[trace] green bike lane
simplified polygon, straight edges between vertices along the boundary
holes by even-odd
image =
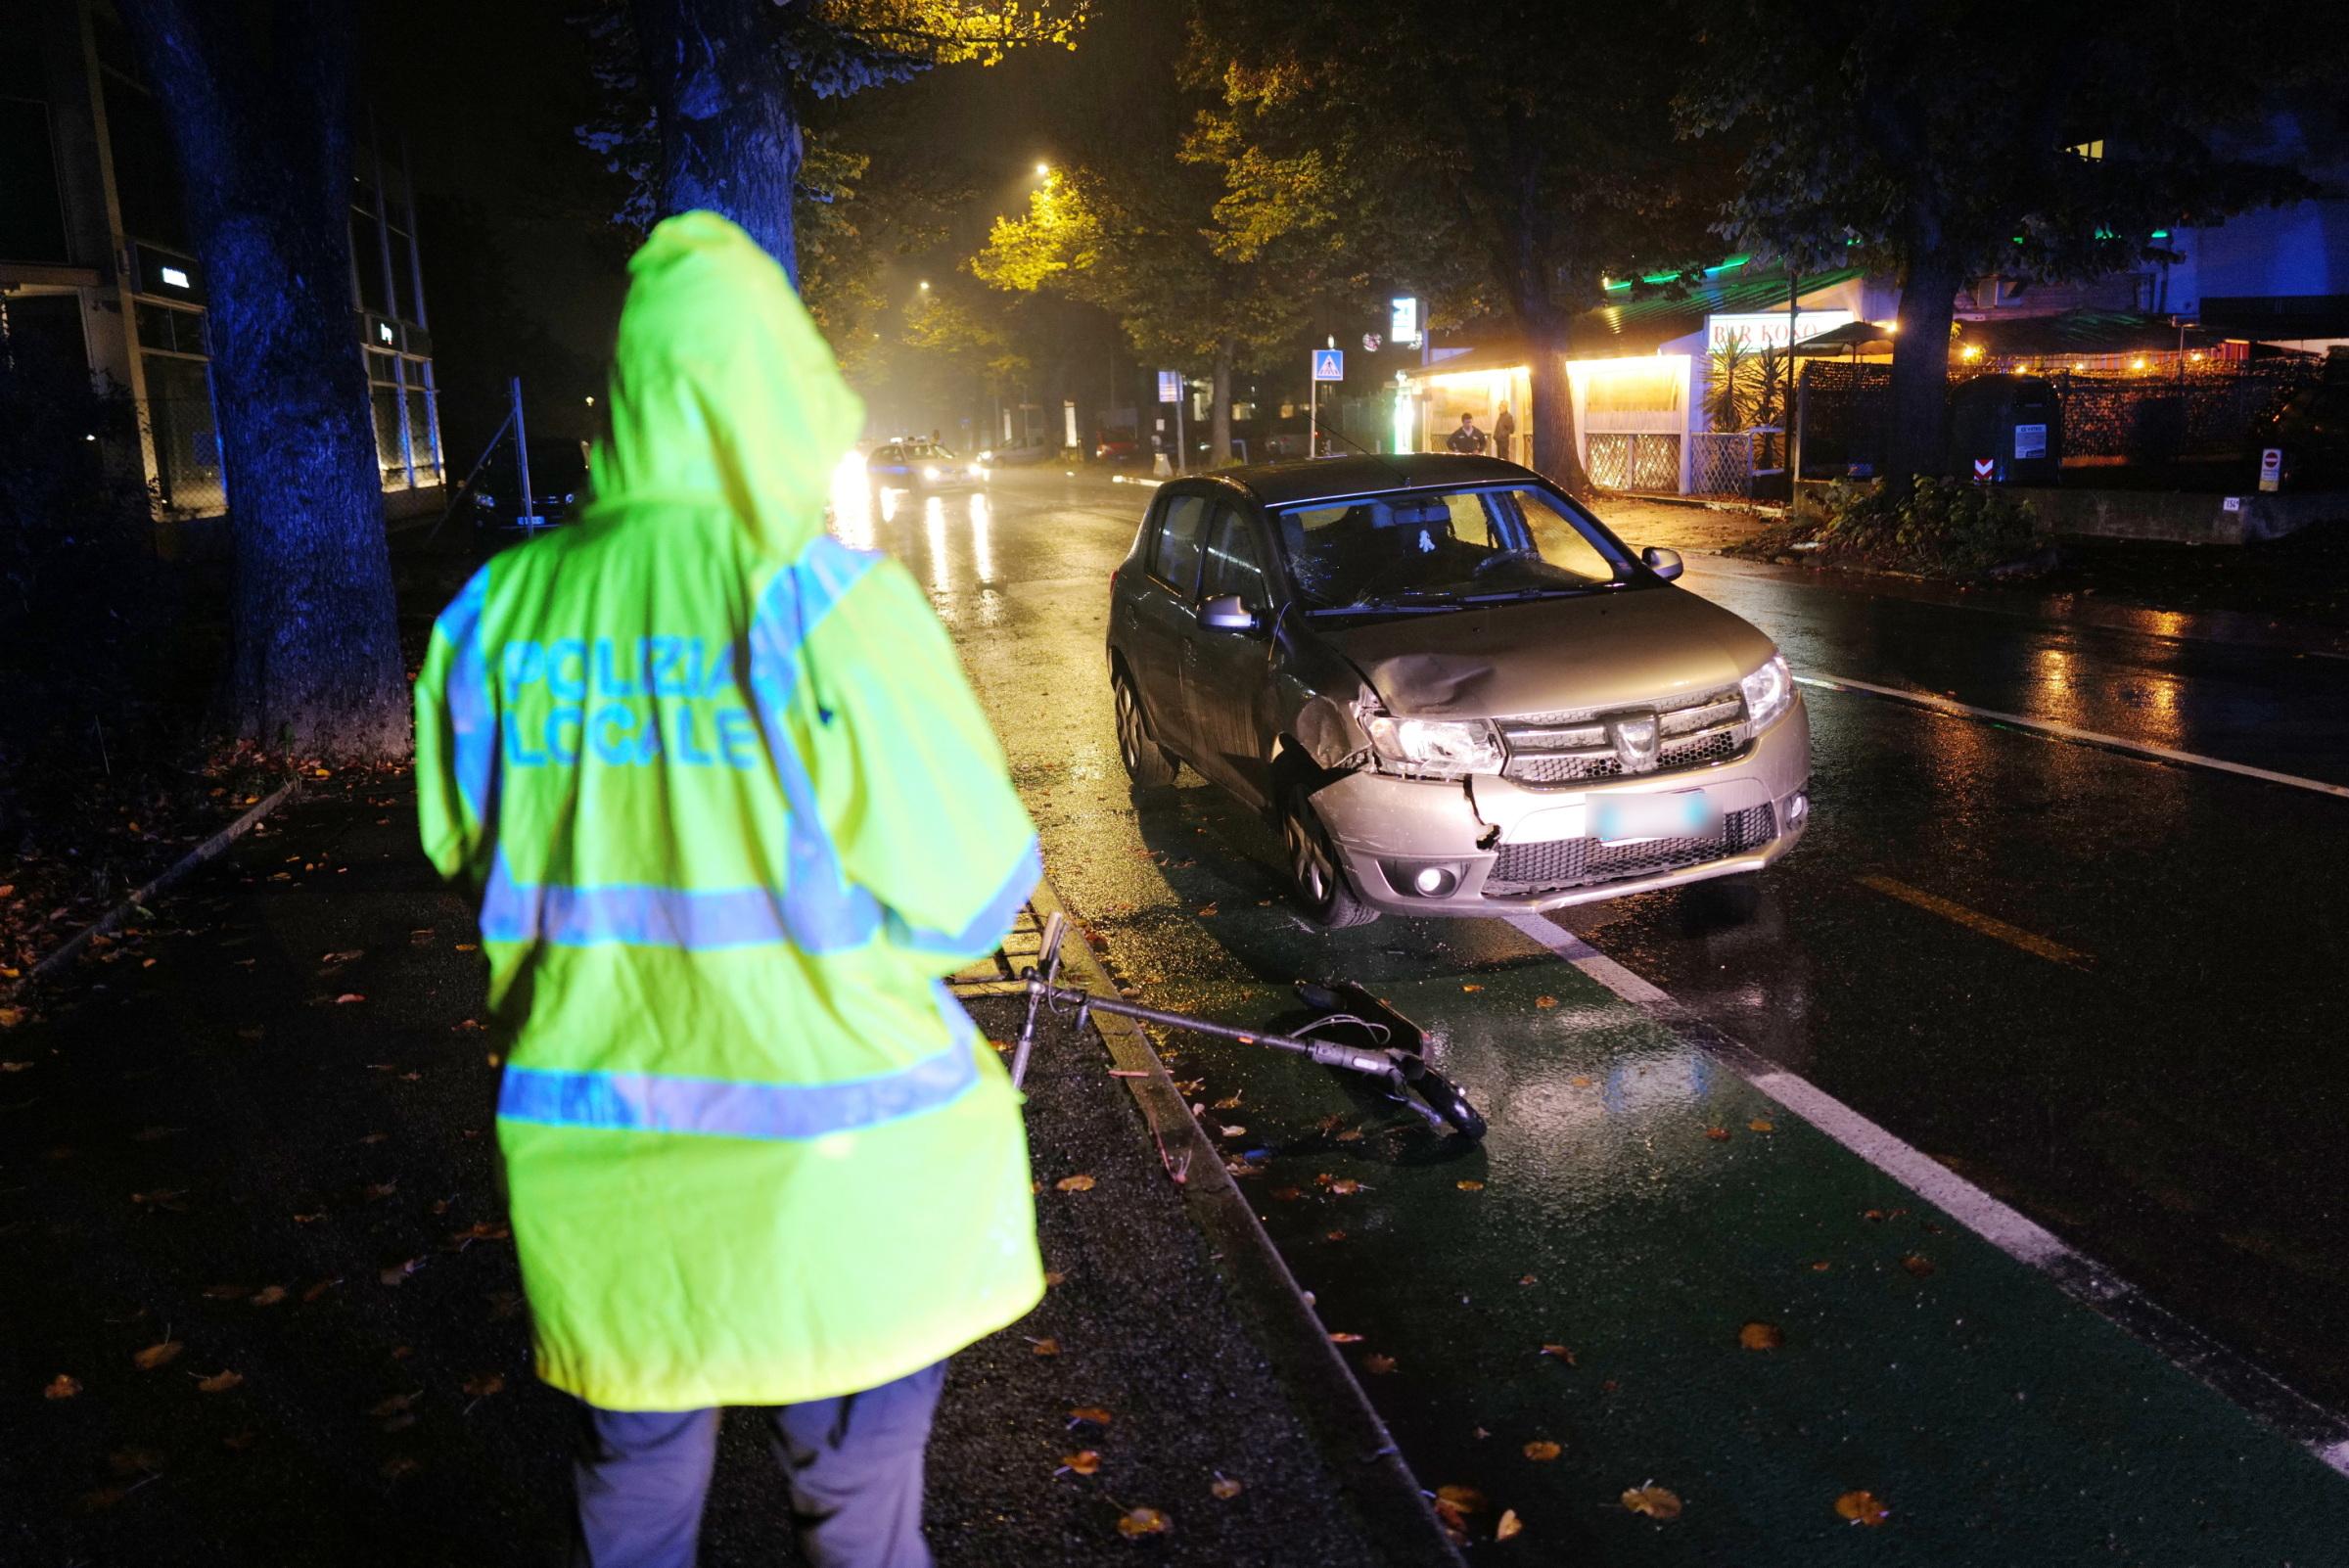
[[[1728,1060],[1498,921],[1463,926],[1392,921],[1342,934],[1306,929],[1278,898],[1255,824],[1205,788],[1143,808],[1134,866],[1055,865],[1065,890],[1126,911],[1138,883],[1163,882],[1163,900],[1107,921],[1109,954],[1132,953],[1122,977],[1155,1004],[1266,1027],[1294,1007],[1289,976],[1358,978],[1431,1033],[1432,1055],[1490,1120],[1482,1145],[1438,1133],[1359,1081],[1205,1038],[1167,1037],[1162,1046],[1290,1266],[1347,1353],[1424,1486],[1473,1488],[1470,1538],[1491,1541],[1506,1509],[1521,1528],[1507,1547],[1539,1560],[1650,1564],[1925,1563],[2319,1564],[2349,1558],[2349,1486],[2313,1455],[1754,1086]],[[1633,1511],[1624,1494],[1654,1485],[1681,1504],[1670,1520]],[[1837,1503],[1862,1492],[1886,1511],[1880,1526],[1855,1525]]]
[[[1422,1482],[1482,1493],[1470,1534],[1489,1543],[1505,1509],[1523,1529],[1502,1547],[1530,1560],[1656,1563],[1936,1562],[2330,1563],[2349,1559],[2349,1486],[2294,1442],[1751,1086],[1736,1069],[1737,1047],[1626,1001],[1548,948],[1573,943],[1558,923],[1446,922],[1393,920],[1336,935],[1308,930],[1287,910],[1275,840],[1255,818],[1198,783],[1137,805],[1115,759],[1100,665],[1101,575],[1131,535],[1131,509],[1041,486],[959,518],[912,517],[872,540],[906,554],[954,632],[1043,833],[1050,874],[1128,988],[1149,1001],[1260,1028],[1280,1015],[1294,977],[1359,979],[1434,1032],[1443,1068],[1468,1088],[1494,1126],[1482,1149],[1438,1137],[1353,1081],[1263,1052],[1172,1037],[1166,1054],[1245,1176],[1241,1184],[1335,1332]],[[1628,1511],[1623,1494],[1653,1482],[1681,1499],[1669,1522]],[[1890,1512],[1880,1529],[1847,1524],[1836,1500],[1864,1490]],[[2190,1360],[2214,1350],[2187,1330],[2166,1348]]]

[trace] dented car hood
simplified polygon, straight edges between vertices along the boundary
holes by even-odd
[[[1391,713],[1409,717],[1494,717],[1646,703],[1672,695],[1720,689],[1765,662],[1774,649],[1770,639],[1740,617],[1679,587],[1656,586],[1466,609],[1442,615],[1405,615],[1353,624],[1323,623],[1314,628],[1326,643],[1355,666]]]

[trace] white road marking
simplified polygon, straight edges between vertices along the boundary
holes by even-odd
[[[1882,685],[1839,675],[1819,676],[1796,675],[1797,684],[1829,690],[1854,689],[1954,715],[1987,719],[2078,742],[2129,752],[2178,763],[2219,770],[2349,800],[2349,787],[2090,730],[2053,720],[2040,719],[1966,704],[1935,693]]]
[[[2277,1426],[2336,1472],[2349,1477],[2349,1420],[2306,1398],[2245,1359],[2165,1312],[2127,1282],[2006,1204],[1796,1074],[1785,1070],[1705,1023],[1665,992],[1544,916],[1519,914],[1505,923],[1709,1053],[1764,1094],[2005,1254],[2042,1273],[2187,1372]]]

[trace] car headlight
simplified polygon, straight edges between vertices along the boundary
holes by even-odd
[[[1793,683],[1789,667],[1782,654],[1774,653],[1766,663],[1740,680],[1751,732],[1758,733],[1778,718],[1790,705],[1793,693]]]
[[[990,450],[983,450],[977,454],[977,459],[981,464],[991,463],[994,453]]]
[[[924,479],[930,481],[936,481],[941,478],[941,470],[935,465],[925,465],[921,472]]]
[[[1402,771],[1419,776],[1454,778],[1474,773],[1497,773],[1504,761],[1489,722],[1398,718],[1381,715],[1372,716],[1366,723],[1374,749],[1382,760]]]

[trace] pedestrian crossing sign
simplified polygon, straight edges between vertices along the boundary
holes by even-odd
[[[1312,379],[1316,382],[1338,382],[1344,379],[1344,352],[1333,347],[1312,351]]]

